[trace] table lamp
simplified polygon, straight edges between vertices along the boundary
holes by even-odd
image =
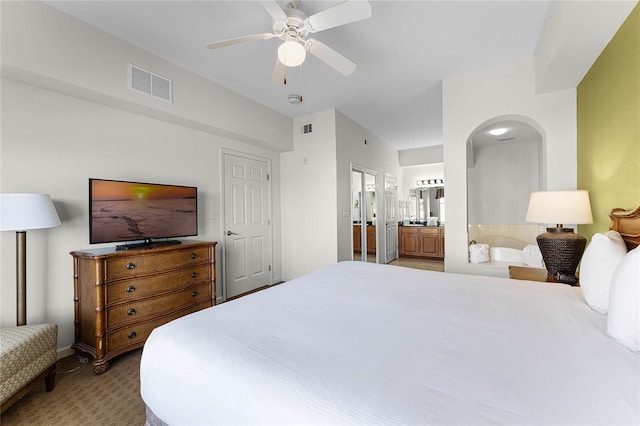
[[[584,190],[577,190],[573,191],[543,191],[531,193],[526,219],[527,222],[546,224],[556,223],[556,228],[548,227],[545,233],[538,235],[536,239],[540,250],[549,276],[554,278],[561,282],[569,284],[577,284],[578,280],[575,273],[586,245],[586,238],[573,232],[572,228],[564,228],[563,223],[574,224],[589,224],[593,221],[588,192]]]
[[[0,231],[16,231],[16,265],[17,305],[17,326],[26,325],[26,230],[49,228],[59,226],[61,223],[49,195],[39,194],[0,194]]]

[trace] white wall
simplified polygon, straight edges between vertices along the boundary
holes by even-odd
[[[337,239],[335,231],[337,225],[335,216],[336,206],[336,147],[335,110],[329,109],[312,115],[295,118],[293,128],[293,139],[294,151],[281,153],[282,193],[282,241],[283,279],[289,280],[337,261],[336,253]],[[305,135],[300,134],[300,125],[312,123],[313,132]]]
[[[376,172],[376,209],[379,221],[383,220],[382,192],[384,172],[401,178],[397,152],[374,135],[338,111],[331,109],[294,119],[294,151],[281,153],[282,183],[282,237],[283,279],[289,280],[335,262],[352,259],[351,164]],[[299,127],[307,123],[313,123],[313,134],[300,135]],[[383,245],[384,232],[378,232],[377,247]]]
[[[444,168],[446,185],[447,215],[447,227],[445,269],[449,272],[472,273],[494,273],[504,275],[506,271],[495,272],[468,263],[467,244],[467,163],[466,140],[479,125],[495,117],[506,119],[515,114],[521,122],[523,117],[529,117],[527,121],[543,135],[543,157],[546,162],[546,181],[548,190],[575,189],[576,185],[576,92],[574,88],[540,95],[535,94],[534,62],[531,57],[447,79],[443,83]]]
[[[384,209],[384,174],[386,173],[396,178],[399,183],[402,179],[402,173],[399,165],[398,154],[396,150],[376,136],[337,110],[336,115],[337,162],[337,208],[333,213],[337,220],[337,227],[338,249],[337,257],[339,261],[351,260],[353,255],[352,246],[353,225],[350,214],[343,214],[351,211],[351,191],[350,184],[352,177],[350,168],[354,165],[376,173],[376,220],[378,224],[383,224],[386,216]],[[383,227],[379,226],[377,234],[376,248],[385,247],[386,234]],[[378,259],[384,259],[384,254],[381,249],[377,251]],[[401,198],[401,190],[398,190],[398,198]]]
[[[291,119],[214,83],[93,27],[41,2],[2,2],[1,27],[2,76],[14,79],[138,113],[147,115],[214,134],[263,146],[280,151],[291,149]],[[173,104],[127,89],[127,66],[129,62],[173,80],[174,93]]]
[[[88,221],[88,177],[95,177],[199,186],[199,240],[218,241],[217,295],[221,295],[222,249],[221,150],[225,148],[260,156],[272,161],[273,189],[274,282],[282,278],[280,250],[280,150],[292,147],[291,120],[136,48],[39,3],[3,2],[2,7],[2,59],[0,191],[49,193],[63,222],[61,227],[45,230],[29,231],[27,237],[27,323],[51,322],[59,325],[58,349],[67,349],[73,342],[73,269],[70,251],[89,248]],[[127,60],[173,78],[175,104],[169,104],[126,90],[126,66]],[[0,325],[15,326],[15,235],[9,231],[0,234],[1,264]]]
[[[536,139],[530,139],[475,147],[474,152],[475,159],[474,166],[468,169],[468,218],[469,224],[524,224],[526,215],[530,193],[542,189],[539,185],[539,176],[540,172],[539,161],[540,141]]]
[[[436,145],[434,146],[429,146],[418,148],[403,150],[398,152],[400,166],[404,167],[407,166],[412,166],[436,163],[443,163],[443,145]]]
[[[444,179],[444,163],[437,163],[435,164],[426,164],[415,166],[402,167],[402,195],[399,195],[400,200],[408,200],[408,193],[409,189],[417,187],[416,182],[417,180],[432,179]]]

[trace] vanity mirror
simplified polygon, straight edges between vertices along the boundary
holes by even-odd
[[[406,207],[405,220],[409,220],[412,223],[422,223],[429,222],[428,225],[439,225],[444,224],[445,218],[445,207],[444,186],[433,186],[431,187],[421,187],[409,189],[408,201]],[[428,219],[432,219],[433,223]]]

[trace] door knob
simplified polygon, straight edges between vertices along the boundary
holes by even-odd
[[[228,230],[226,234],[227,236],[236,235],[240,235],[236,233],[229,230]]]

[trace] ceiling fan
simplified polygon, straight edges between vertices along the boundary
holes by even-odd
[[[207,48],[214,49],[251,41],[277,38],[283,41],[279,48],[272,80],[273,84],[286,84],[286,68],[298,66],[304,62],[307,51],[342,74],[348,76],[354,72],[356,64],[322,42],[312,38],[306,38],[310,34],[361,20],[371,17],[371,6],[367,0],[349,0],[312,15],[308,16],[297,8],[300,0],[290,0],[287,4],[286,11],[282,9],[276,0],[258,1],[273,18],[272,33],[263,33],[234,38],[206,44]]]

